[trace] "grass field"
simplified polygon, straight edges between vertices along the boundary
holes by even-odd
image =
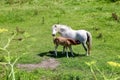
[[[16,32],[16,27],[18,28],[17,31],[18,33],[12,41],[7,49],[10,51],[11,61],[12,63],[17,57],[21,56],[14,67],[16,80],[120,80],[120,44],[119,45],[120,36],[119,38],[120,32],[120,21],[116,20],[114,16],[112,16],[112,13],[115,13],[120,19],[120,2],[119,0],[115,2],[111,2],[103,0],[100,1],[96,0],[40,0],[13,0],[15,1],[9,0],[1,0],[0,3],[0,47],[2,47],[6,45],[7,41],[12,35],[15,30]],[[83,29],[87,30],[92,33],[93,40],[91,56],[84,56],[85,52],[82,46],[81,45],[75,46],[73,46],[73,50],[75,55],[75,57],[66,58],[66,54],[61,54],[62,48],[60,46],[58,50],[59,52],[57,59],[51,52],[53,52],[54,48],[52,33],[51,29],[52,25],[57,23],[64,24],[70,26],[74,29]],[[17,64],[37,64],[49,59],[53,59],[57,61],[59,64],[56,68],[52,69],[44,68],[38,68],[28,71],[24,69],[17,68]],[[9,69],[5,68],[1,63],[6,62],[7,62],[6,58],[7,54],[3,51],[0,50],[0,75],[1,80],[12,80],[7,75],[5,75],[9,73]],[[7,29],[6,31],[2,31],[3,29]]]

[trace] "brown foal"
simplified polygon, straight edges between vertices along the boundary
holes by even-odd
[[[63,54],[66,48],[66,56],[69,57],[68,54],[68,47],[73,57],[74,55],[73,56],[72,46],[70,45],[75,45],[80,44],[80,41],[76,40],[76,41],[72,39],[68,38],[60,37],[56,37],[56,39],[55,37],[53,41],[55,45],[55,53],[57,57],[57,49],[59,45],[62,45],[63,47],[63,52],[62,52]]]

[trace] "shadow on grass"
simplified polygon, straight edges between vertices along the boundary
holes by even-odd
[[[49,52],[45,52],[37,54],[37,55],[41,57],[46,56],[51,57],[58,58],[66,57],[66,53],[62,54],[62,52],[60,51],[57,52],[57,57],[55,55],[54,51],[47,51]],[[70,52],[68,53],[69,57],[81,57],[85,56],[85,54],[78,54],[74,53],[73,52],[74,56],[72,56]]]

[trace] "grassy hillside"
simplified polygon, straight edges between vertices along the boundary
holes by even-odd
[[[103,0],[99,1],[100,0],[65,0],[13,0],[15,1],[9,0],[1,0],[0,3],[0,29],[6,29],[9,31],[2,32],[1,30],[0,35],[0,47],[2,47],[7,43],[7,39],[11,37],[14,31],[16,31],[16,27],[17,27],[18,33],[12,41],[9,46],[8,49],[11,53],[11,57],[13,62],[16,57],[21,56],[15,67],[16,80],[102,80],[104,79],[119,80],[120,70],[120,49],[119,51],[120,46],[119,44],[120,36],[119,38],[120,32],[119,34],[120,26],[120,1],[112,2],[107,0],[107,1]],[[65,54],[61,54],[62,48],[63,47],[58,48],[59,53],[57,58],[53,56],[53,54],[49,53],[54,50],[54,45],[52,41],[52,39],[53,39],[51,35],[52,31],[51,29],[52,25],[57,23],[62,24],[64,24],[70,26],[74,29],[83,29],[88,30],[92,35],[93,39],[92,52],[90,57],[84,56],[85,52],[81,45],[75,46],[73,46],[73,50],[75,55],[75,57],[66,58]],[[17,64],[19,63],[24,64],[36,64],[46,60],[50,59],[53,58],[61,64],[58,67],[54,69],[50,69],[38,68],[34,70],[30,71],[25,71],[27,70],[17,68]],[[8,73],[2,64],[1,66],[0,64],[0,76],[2,80],[6,80],[7,79],[6,74]],[[0,62],[6,62],[6,58],[7,54],[5,52],[1,51],[0,52]],[[117,15],[117,20],[114,15],[111,14],[113,14]]]

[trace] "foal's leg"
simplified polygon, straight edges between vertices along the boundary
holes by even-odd
[[[86,52],[86,55],[89,56],[88,51],[88,49],[86,43],[82,43],[83,46]]]
[[[72,55],[73,57],[74,55],[72,50],[72,46],[69,46],[70,51]]]
[[[58,45],[56,45],[55,48],[55,55],[57,58],[57,51]]]
[[[63,46],[63,49],[62,54],[64,54],[65,50],[65,46]]]
[[[64,47],[66,48],[66,54],[67,58],[69,58],[68,53],[68,47]]]

